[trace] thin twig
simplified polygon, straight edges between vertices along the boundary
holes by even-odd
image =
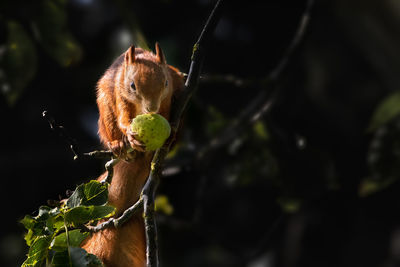
[[[81,154],[87,158],[105,159],[106,159],[110,158],[114,156],[113,152],[109,150],[97,150],[93,151]]]
[[[143,208],[143,204],[144,202],[142,197],[140,197],[138,201],[132,206],[124,211],[123,214],[114,221],[114,226],[118,228],[119,227],[121,226],[131,218],[135,213]]]
[[[98,150],[90,152],[85,153],[81,153],[78,147],[76,140],[70,136],[65,127],[56,123],[54,117],[50,115],[48,111],[43,111],[42,114],[43,118],[44,118],[48,121],[50,128],[58,134],[60,138],[62,138],[68,145],[72,152],[74,156],[74,160],[83,159],[83,158],[87,159],[91,158],[102,159],[108,159],[114,156],[112,151],[108,150]]]
[[[83,230],[93,233],[104,230],[105,229],[113,226],[117,228],[121,226],[126,222],[137,212],[141,209],[143,208],[143,199],[141,196],[138,201],[132,206],[124,211],[122,215],[120,217],[116,218],[111,218],[104,222],[95,226],[82,226]]]
[[[71,137],[63,126],[59,125],[56,124],[54,117],[50,115],[48,111],[43,111],[42,114],[43,118],[45,118],[48,122],[50,126],[50,128],[54,131],[62,138],[67,142],[74,156],[74,160],[79,158],[81,154],[78,149],[77,145],[76,140]]]
[[[105,170],[106,168],[107,173],[106,177],[100,182],[105,183],[111,184],[111,182],[113,177],[114,171],[114,167],[120,160],[120,158],[112,158],[112,159],[108,161],[105,165]]]
[[[291,42],[287,48],[284,54],[274,69],[270,73],[268,76],[268,79],[274,81],[278,80],[283,72],[283,71],[287,66],[290,58],[303,39],[310,19],[311,10],[314,4],[314,0],[308,0],[304,11],[302,15],[295,34]]]

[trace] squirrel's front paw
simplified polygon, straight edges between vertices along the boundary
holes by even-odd
[[[143,143],[136,139],[137,134],[133,132],[129,129],[126,135],[129,143],[132,148],[136,150],[141,152],[145,152],[145,145]]]
[[[107,143],[108,148],[112,151],[114,155],[118,157],[122,157],[125,156],[126,152],[126,148],[125,143],[121,140],[114,140],[112,141]]]

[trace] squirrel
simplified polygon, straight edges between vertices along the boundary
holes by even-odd
[[[167,64],[164,54],[160,46],[156,43],[156,54],[131,45],[129,49],[114,61],[99,81],[97,85],[97,103],[99,111],[99,136],[102,144],[121,157],[128,156],[126,152],[127,147],[133,147],[135,154],[134,160],[122,160],[114,166],[114,174],[109,190],[109,204],[116,208],[116,217],[121,215],[124,210],[136,203],[150,171],[151,162],[154,152],[146,152],[144,145],[135,138],[135,134],[130,129],[131,120],[138,115],[148,113],[157,113],[169,120],[172,99],[184,88],[184,77],[177,69]],[[93,234],[84,241],[82,248],[100,258],[107,267],[141,267],[146,265],[146,243],[143,216],[140,212],[119,228],[112,227]],[[97,180],[103,180],[107,173],[103,173]]]

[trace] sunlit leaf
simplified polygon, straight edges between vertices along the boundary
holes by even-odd
[[[30,266],[41,266],[44,260],[46,259],[49,248],[50,243],[51,241],[51,237],[49,236],[41,236],[36,239],[33,243],[29,250],[28,257],[24,262],[21,267]]]
[[[68,231],[68,243],[67,240],[67,236],[66,232],[64,232],[56,236],[53,240],[51,244],[51,248],[57,251],[61,251],[67,249],[68,245],[74,247],[79,247],[82,242],[89,234],[90,233],[81,233],[79,229],[75,229],[75,230]]]
[[[36,225],[37,227],[37,220],[32,217],[33,216],[27,215],[20,221],[28,231],[25,235],[24,238],[26,242],[27,245],[31,247],[32,243],[36,237],[36,236],[35,232],[39,232],[37,231],[34,231],[35,227]],[[39,231],[40,235],[42,232],[41,226],[40,228],[40,233]]]
[[[33,229],[33,228],[35,225],[36,221],[32,216],[28,215],[27,215],[19,222],[22,223],[27,230]]]
[[[38,215],[34,217],[27,215],[20,221],[25,227],[29,231],[25,235],[25,239],[28,246],[31,246],[32,244],[38,237],[46,235],[49,236],[56,232],[64,226],[64,221],[63,217],[58,208],[52,209],[46,206],[41,206],[39,209]]]
[[[36,235],[35,235],[33,230],[30,229],[24,236],[24,240],[25,240],[27,245],[30,246],[31,246],[36,237]]]
[[[108,184],[103,184],[95,180],[91,180],[91,181],[85,184],[79,185],[71,196],[67,201],[66,205],[70,208],[78,207],[82,205],[86,206],[95,205],[103,205],[107,203],[108,197]]]
[[[74,208],[73,208],[67,212],[66,211],[65,218],[66,222],[75,225],[83,224],[92,220],[96,220],[107,217],[111,216],[115,210],[115,208],[110,206],[79,206]]]
[[[106,203],[108,199],[108,185],[95,180],[91,180],[89,183],[85,184],[84,190],[84,194],[86,199],[84,205],[102,205]]]

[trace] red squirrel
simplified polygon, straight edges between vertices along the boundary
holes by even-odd
[[[109,190],[109,204],[116,207],[116,216],[121,215],[124,210],[134,204],[138,199],[144,184],[149,174],[153,152],[145,152],[143,144],[135,139],[135,134],[129,130],[131,121],[137,115],[151,112],[158,113],[169,119],[172,98],[184,87],[184,79],[179,70],[167,64],[165,57],[158,43],[156,43],[156,54],[139,48],[132,46],[115,61],[98,82],[97,87],[97,103],[99,110],[99,135],[102,143],[109,148],[116,154],[123,156],[127,147],[131,146],[137,152],[135,158],[129,161],[121,160],[114,168],[114,174]],[[144,222],[140,211],[121,227],[117,228],[112,227],[96,233],[83,242],[82,248],[99,257],[107,267],[141,267],[146,265]],[[105,177],[106,173],[99,177],[100,181]]]

